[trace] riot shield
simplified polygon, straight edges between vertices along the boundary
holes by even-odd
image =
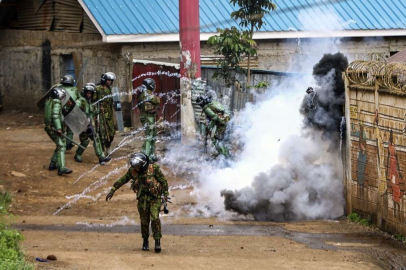
[[[66,106],[63,110],[63,114],[65,123],[67,124],[74,134],[79,134],[86,130],[89,124],[89,119],[87,118],[85,113],[77,106],[75,102],[72,102],[72,106]],[[68,98],[72,101],[73,101],[72,99]],[[67,101],[67,99],[65,103],[66,105]]]
[[[121,103],[120,94],[118,87],[114,87],[112,88],[113,98],[113,106],[115,111],[115,115],[117,123],[118,130],[121,132],[124,132],[124,127],[123,120]]]

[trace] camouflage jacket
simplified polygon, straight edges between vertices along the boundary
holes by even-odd
[[[138,94],[137,99],[138,107],[141,111],[141,113],[146,114],[144,113],[151,114],[155,114],[159,108],[160,100],[160,98],[155,95],[154,94],[151,90],[144,90],[144,91]]]
[[[96,92],[94,96],[93,97],[93,102],[103,99],[100,103],[100,111],[103,111],[104,113],[105,118],[111,120],[113,119],[113,98],[111,97],[112,93],[111,89],[108,87],[104,87],[104,85],[98,85],[96,88]],[[107,98],[106,97],[106,96],[111,96]]]
[[[94,105],[91,104],[91,102],[82,97],[76,100],[76,105],[85,113],[87,117],[92,118],[98,114],[98,113]]]
[[[167,196],[169,195],[168,188],[168,183],[159,166],[155,164],[150,164],[146,172],[138,173],[134,169],[130,168],[125,175],[115,182],[113,186],[112,191],[116,191],[122,186],[132,180],[132,188],[137,194],[137,198],[148,196],[158,198],[162,195]]]
[[[78,90],[75,86],[69,86],[65,85],[60,84],[56,85],[56,86],[64,89],[74,101],[75,101],[81,97],[81,96]]]

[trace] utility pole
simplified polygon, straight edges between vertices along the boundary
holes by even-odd
[[[180,81],[181,87],[181,119],[182,143],[187,144],[193,144],[196,139],[196,129],[193,109],[191,99],[192,98],[191,89],[192,81],[201,77],[200,58],[200,33],[199,10],[199,0],[179,0],[179,23],[180,45],[180,55],[181,59],[180,68],[181,77]]]

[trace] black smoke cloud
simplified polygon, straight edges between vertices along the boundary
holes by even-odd
[[[335,149],[338,148],[340,140],[340,127],[341,119],[344,114],[343,109],[345,102],[345,96],[344,81],[342,77],[342,72],[345,71],[348,65],[348,59],[341,53],[334,54],[325,54],[322,58],[313,68],[313,75],[317,84],[314,92],[305,96],[300,109],[301,114],[304,116],[304,121],[305,129],[309,131],[321,131],[324,139],[330,141],[330,146]]]

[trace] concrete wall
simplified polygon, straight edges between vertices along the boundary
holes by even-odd
[[[346,98],[347,140],[346,145],[347,152],[346,159],[346,175],[345,180],[347,204],[347,213],[356,212],[367,218],[371,218],[379,227],[389,232],[406,235],[406,193],[405,188],[406,174],[406,139],[405,135],[406,119],[406,93],[383,87],[375,83],[375,86],[366,86],[350,84],[347,79]]]
[[[119,66],[120,50],[121,46],[102,43],[100,34],[89,34],[33,31],[17,30],[0,30],[0,55],[1,59],[0,66],[0,86],[1,92],[4,96],[3,101],[5,109],[15,109],[36,110],[36,103],[52,85],[59,83],[60,78],[64,75],[64,68],[63,55],[71,55],[74,61],[76,77],[78,78],[79,73],[87,59],[87,64],[84,70],[79,87],[85,82],[98,82],[102,73],[109,71],[115,72],[118,76],[122,76],[121,72],[125,72]]]

